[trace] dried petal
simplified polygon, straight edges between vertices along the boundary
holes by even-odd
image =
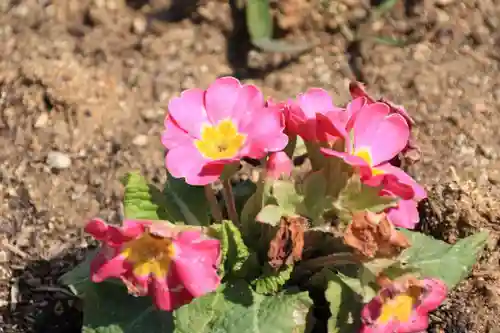
[[[306,219],[302,217],[282,217],[280,221],[280,226],[269,246],[268,255],[269,263],[273,268],[277,270],[283,266],[292,264],[295,261],[299,261],[302,257],[302,253],[304,245],[304,234],[308,224]]]

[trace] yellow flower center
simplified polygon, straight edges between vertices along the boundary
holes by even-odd
[[[170,239],[156,236],[146,231],[143,235],[138,238],[126,243],[122,254],[133,266],[133,273],[138,276],[148,276],[152,275],[158,278],[165,278],[168,272],[171,260],[175,253],[174,247]]]
[[[216,126],[203,125],[201,132],[201,139],[195,141],[195,146],[205,158],[214,160],[227,159],[234,157],[242,147],[246,138],[246,135],[238,133],[236,125],[229,119],[221,120]]]
[[[373,167],[373,161],[370,150],[367,148],[360,148],[354,152],[354,155],[359,157],[365,161],[371,168],[372,172],[372,176],[376,176],[379,175],[384,174],[384,171]]]
[[[403,323],[409,322],[413,309],[419,298],[421,293],[421,289],[417,287],[411,287],[406,294],[401,294],[391,299],[389,299],[383,304],[378,321],[382,323],[386,323],[393,319]]]

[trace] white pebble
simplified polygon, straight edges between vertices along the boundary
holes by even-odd
[[[132,143],[137,146],[144,146],[146,145],[148,141],[148,137],[145,135],[138,135],[133,139]]]
[[[71,165],[71,160],[69,156],[68,155],[61,152],[56,151],[52,151],[48,153],[46,162],[49,167],[56,169],[65,169],[70,167]]]

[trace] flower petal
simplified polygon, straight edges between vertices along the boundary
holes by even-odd
[[[415,311],[414,310],[408,322],[402,322],[398,323],[398,328],[393,332],[402,333],[416,333],[425,332],[429,324],[428,314],[421,314]]]
[[[413,200],[400,200],[397,207],[393,208],[389,208],[387,212],[387,218],[394,226],[409,229],[414,229],[419,221],[419,213],[417,207],[417,203]]]
[[[371,138],[371,149],[373,164],[376,165],[390,160],[393,158],[405,148],[409,140],[410,132],[407,122],[400,114],[392,114],[387,117],[380,124],[376,131]]]
[[[215,290],[220,283],[220,278],[214,265],[213,260],[215,254],[219,255],[219,246],[215,246],[216,243],[209,241],[202,241],[198,243],[189,245],[183,244],[182,242],[174,241],[176,249],[179,253],[174,259],[172,264],[175,268],[175,271],[183,285],[194,297],[198,297]]]
[[[208,163],[208,162],[193,145],[185,145],[187,146],[177,147],[168,151],[166,157],[166,164],[167,168],[173,177],[180,178],[184,178],[188,184],[195,185],[205,185],[211,183],[217,179],[220,174],[213,174],[206,172],[204,176],[202,172],[204,168]]]
[[[103,241],[107,238],[108,226],[103,220],[98,218],[94,218],[85,225],[84,231],[89,234],[95,239],[99,241]]]
[[[377,168],[384,171],[385,173],[393,175],[397,178],[399,182],[408,186],[412,187],[413,194],[412,198],[417,201],[422,200],[427,197],[427,193],[423,186],[419,184],[410,176],[401,169],[394,166],[386,162],[385,164],[377,166]]]
[[[268,158],[266,165],[266,170],[268,176],[275,179],[279,179],[283,174],[285,177],[289,177],[292,171],[293,167],[293,163],[286,153],[282,151],[279,152],[271,153]]]
[[[436,279],[424,279],[423,281],[427,293],[420,304],[417,308],[417,312],[418,311],[422,313],[426,313],[434,310],[439,307],[440,304],[446,299],[447,295],[447,287],[445,283],[440,280]]]
[[[171,272],[167,279],[161,279],[153,278],[150,287],[150,292],[153,298],[155,305],[161,310],[168,311],[172,311],[181,306],[190,302],[194,298],[189,293],[182,285],[176,276],[175,272]]]
[[[91,278],[93,282],[98,283],[103,281],[109,278],[118,278],[127,272],[131,268],[129,264],[125,261],[125,257],[122,255],[118,255],[111,258],[112,259],[107,259],[105,256],[96,258],[91,264]]]
[[[216,124],[220,121],[228,118],[232,119],[233,113],[239,105],[239,97],[241,86],[240,82],[236,78],[230,77],[223,77],[215,80],[208,88],[205,95],[205,102],[207,115],[212,124]],[[240,105],[241,108],[245,108],[247,105]]]
[[[310,88],[304,93],[297,96],[297,102],[307,118],[315,118],[316,113],[325,113],[332,110],[337,109],[334,105],[331,97],[326,90],[318,88]]]
[[[175,121],[171,116],[167,116],[164,123],[165,129],[162,134],[161,139],[162,144],[168,149],[172,149],[176,147],[185,145],[190,144],[194,138],[187,132],[178,126],[178,125]]]
[[[181,93],[180,97],[173,98],[168,105],[169,114],[181,128],[187,132],[192,136],[196,138],[199,138],[201,134],[201,127],[203,123],[207,123],[208,120],[204,104],[204,96],[205,94],[203,90],[195,88],[196,89],[188,89]]]
[[[374,141],[379,139],[376,136],[380,126],[384,121],[390,110],[387,105],[380,103],[376,103],[372,104],[366,105],[357,111],[353,120],[352,128],[354,132],[354,145],[356,149],[367,147],[371,147]]]

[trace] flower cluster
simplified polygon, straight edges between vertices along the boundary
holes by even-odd
[[[271,222],[275,236],[264,247],[269,260],[261,264],[270,266],[274,275],[308,258],[303,255],[311,216],[317,217],[318,223],[334,225],[327,217],[341,220],[341,214],[347,211],[348,218],[340,228],[342,245],[360,265],[380,259],[395,260],[402,251],[410,247],[411,243],[399,228],[414,229],[419,220],[417,203],[426,197],[426,190],[401,168],[418,160],[419,152],[411,136],[413,121],[403,108],[383,99],[377,100],[369,96],[360,84],[355,82],[350,85],[351,101],[343,106],[335,106],[331,96],[323,89],[310,89],[293,99],[281,102],[267,100],[255,85],[243,84],[231,76],[218,79],[206,89],[188,89],[170,101],[161,140],[166,149],[165,162],[169,175],[195,187],[203,185],[214,223],[222,223],[223,215],[212,187],[213,182],[223,181],[222,192],[227,215],[237,230],[243,215],[252,222]],[[129,293],[139,296],[151,296],[158,309],[172,311],[196,298],[216,290],[221,283],[220,266],[227,249],[223,247],[224,236],[219,240],[207,235],[201,227],[181,227],[166,221],[125,220],[120,227],[109,225],[97,218],[87,224],[86,231],[102,244],[91,266],[92,281],[99,282],[113,278],[119,279],[127,286]],[[436,308],[446,296],[446,285],[437,279],[425,278],[421,280],[407,276],[382,284],[377,296],[363,307],[361,332],[420,332],[428,326],[428,312]],[[265,171],[258,184],[269,182],[270,186],[257,186],[256,194],[274,196],[271,204],[248,201],[251,207],[243,214],[238,214],[229,178],[241,164],[242,159],[258,161]],[[304,142],[312,167],[311,176],[321,173],[321,181],[314,186],[326,188],[323,194],[310,197],[298,190],[294,179],[283,186],[283,180],[292,174],[295,144]],[[339,208],[340,197],[355,200],[358,194],[363,204]],[[376,202],[367,208],[362,191],[370,192],[368,202]],[[357,183],[358,193],[348,185]],[[255,253],[263,253],[257,246],[253,244]],[[282,193],[272,185],[280,183]],[[312,205],[312,214],[303,213]],[[240,228],[241,235],[251,228]],[[330,201],[324,205],[314,201]],[[266,241],[269,235],[257,239]],[[188,203],[179,210],[186,211]],[[340,196],[344,190],[349,195]]]

